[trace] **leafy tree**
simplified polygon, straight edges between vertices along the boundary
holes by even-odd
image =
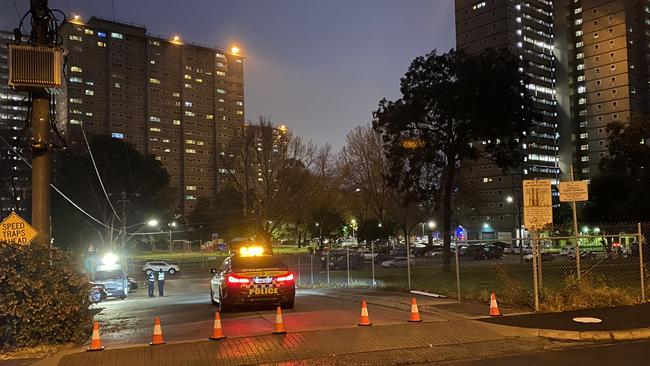
[[[381,100],[378,108],[374,113],[373,127],[382,137],[391,166],[389,177],[391,184],[406,195],[406,199],[411,202],[440,202],[442,215],[443,253],[444,269],[450,270],[450,243],[451,239],[452,201],[459,169],[464,161],[489,158],[502,168],[516,167],[521,160],[519,145],[532,122],[532,109],[522,73],[518,72],[520,62],[506,50],[488,51],[477,56],[469,57],[460,52],[453,51],[438,55],[435,50],[426,56],[415,58],[401,82],[401,98],[395,101]]]
[[[104,194],[94,168],[90,155],[85,152],[70,152],[57,160],[55,167],[55,185],[74,202],[84,210],[113,229],[103,227],[90,219],[58,194],[53,194],[53,229],[57,244],[76,247],[91,239],[99,239],[110,244],[118,239],[123,218],[126,226],[136,225],[153,216],[159,218],[170,217],[171,196],[168,187],[169,177],[162,165],[153,155],[144,155],[137,151],[131,144],[118,139],[98,135],[91,138],[90,145],[102,181],[109,195],[110,201],[119,216],[115,215]]]
[[[601,174],[592,179],[590,186],[590,200],[586,207],[586,215],[588,220],[592,222],[622,221],[645,221],[650,220],[650,212],[646,209],[650,203],[650,192],[647,188],[650,184],[650,122],[647,116],[634,113],[629,124],[616,121],[608,124],[607,128],[609,144],[608,149],[609,154],[600,160],[600,168]]]

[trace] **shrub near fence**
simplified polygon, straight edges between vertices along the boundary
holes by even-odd
[[[89,295],[90,287],[88,279],[79,272],[80,265],[73,260],[71,255],[55,249],[50,250],[37,245],[18,246],[0,242],[0,350],[7,350],[17,347],[64,343],[71,341],[81,341],[87,338],[91,323]]]

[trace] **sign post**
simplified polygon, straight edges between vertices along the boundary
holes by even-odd
[[[0,242],[6,242],[12,244],[27,245],[37,237],[39,233],[30,225],[27,222],[14,212],[12,212],[7,218],[0,223]]]
[[[539,245],[539,231],[552,224],[553,220],[551,180],[523,180],[524,220],[524,225],[526,229],[532,232],[533,241],[532,245],[533,265],[533,281],[535,310],[539,311],[539,289],[541,286],[541,255]]]
[[[574,181],[573,166],[570,166],[570,174],[571,182],[562,182],[559,184],[560,198],[560,202],[572,202],[572,207],[573,225],[575,240],[575,249],[576,259],[577,279],[581,278],[579,242],[579,234],[577,221],[576,202],[579,201],[588,201],[588,185],[586,181]]]

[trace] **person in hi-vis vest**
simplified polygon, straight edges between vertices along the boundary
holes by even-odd
[[[158,273],[158,282],[159,296],[164,296],[164,292],[165,276],[164,272],[161,268]]]

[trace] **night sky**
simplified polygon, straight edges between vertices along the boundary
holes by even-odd
[[[321,144],[330,143],[336,151],[343,146],[347,132],[356,125],[370,123],[372,113],[381,97],[396,98],[399,94],[399,80],[413,58],[435,49],[446,51],[454,46],[454,17],[452,0],[146,0],[114,0],[115,20],[146,25],[149,32],[164,35],[178,34],[186,40],[228,48],[236,44],[245,56],[245,85],[246,119],[255,122],[261,114],[285,125],[306,139]],[[50,0],[50,7],[78,14],[87,19],[92,15],[113,18],[111,0]],[[0,5],[0,27],[5,30],[12,30],[18,23],[17,5],[21,16],[28,8],[29,0],[1,0]]]

